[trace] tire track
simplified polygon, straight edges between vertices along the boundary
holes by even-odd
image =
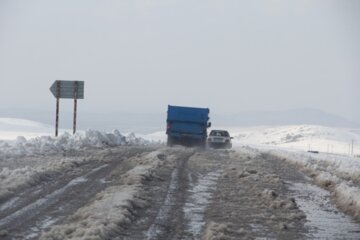
[[[66,216],[70,215],[78,209],[88,203],[98,192],[107,187],[112,185],[111,177],[109,173],[116,168],[121,168],[121,172],[125,172],[133,167],[127,164],[127,159],[138,154],[152,151],[146,148],[140,149],[136,148],[129,150],[120,148],[114,152],[110,152],[107,156],[103,157],[109,160],[96,161],[85,166],[79,166],[82,174],[77,176],[70,177],[65,174],[63,178],[57,180],[49,185],[43,184],[40,187],[40,193],[34,192],[34,195],[19,195],[22,199],[11,199],[6,203],[2,205],[5,211],[12,211],[0,220],[0,228],[2,231],[2,239],[34,239],[38,237],[41,232],[47,229],[51,226],[62,222]],[[11,202],[12,200],[14,205],[18,203],[17,207],[12,206]]]

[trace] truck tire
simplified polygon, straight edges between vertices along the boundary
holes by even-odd
[[[174,141],[172,137],[170,136],[168,136],[167,139],[167,145],[168,147],[172,147],[174,143]]]

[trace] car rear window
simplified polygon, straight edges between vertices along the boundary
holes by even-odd
[[[216,136],[229,137],[229,133],[226,131],[211,131],[210,134],[210,136]]]

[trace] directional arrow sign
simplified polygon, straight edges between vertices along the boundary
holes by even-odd
[[[55,136],[58,136],[59,116],[59,106],[60,98],[65,98],[74,99],[74,108],[73,129],[73,134],[75,134],[76,130],[77,105],[77,99],[84,99],[84,81],[71,81],[57,80],[51,85],[50,90],[55,97],[56,99],[56,113],[55,132]]]
[[[71,81],[57,80],[51,85],[50,90],[54,96],[55,97],[57,98],[84,99],[84,81]]]

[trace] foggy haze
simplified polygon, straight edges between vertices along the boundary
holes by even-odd
[[[0,0],[0,117],[10,110],[55,112],[55,100],[48,89],[55,80],[85,80],[85,100],[78,100],[79,112],[98,113],[124,112],[153,114],[164,113],[168,104],[190,106],[209,107],[212,114],[235,114],[248,111],[278,111],[308,108],[321,110],[360,123],[360,44],[360,1],[234,1],[176,1],[145,0],[119,1],[38,1]],[[72,101],[61,99],[61,111],[72,111]]]

